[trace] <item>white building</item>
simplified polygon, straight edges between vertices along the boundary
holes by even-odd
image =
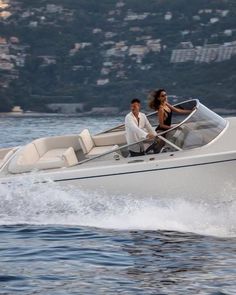
[[[107,78],[105,79],[99,79],[97,80],[97,84],[98,86],[102,86],[108,84],[109,83],[109,79]]]
[[[129,52],[129,56],[134,55],[142,57],[147,53],[148,53],[148,48],[146,46],[140,45],[132,45],[131,47],[130,45]]]
[[[215,17],[214,18],[210,18],[210,23],[213,24],[219,22],[219,18]]]
[[[146,13],[138,14],[130,10],[128,10],[127,16],[123,19],[126,21],[142,20],[144,20],[149,14],[150,13]]]
[[[160,52],[161,50],[161,39],[150,39],[152,40],[148,40],[146,43],[148,49],[153,52]]]
[[[167,22],[168,21],[172,19],[172,14],[169,10],[165,15],[164,18]]]
[[[10,70],[14,69],[14,64],[8,61],[4,60],[0,60],[0,69],[3,70]]]
[[[97,34],[102,32],[102,29],[98,28],[94,28],[96,29],[93,29],[92,33],[93,31],[93,34]]]
[[[172,53],[170,62],[173,63],[180,63],[184,62],[193,61],[195,60],[196,52],[196,50],[194,49],[175,49],[177,50],[173,50]]]
[[[224,29],[224,34],[227,36],[232,36],[232,32],[233,33],[231,29],[226,29],[225,31]]]
[[[11,16],[11,13],[8,11],[1,11],[0,14],[0,19],[1,19],[5,20]]]
[[[230,43],[226,43],[223,45],[215,44],[211,44],[203,46],[199,46],[194,48],[188,49],[176,49],[172,51],[172,53],[170,61],[172,63],[177,63],[191,61],[198,63],[203,63],[220,62],[224,61],[229,60],[231,59],[233,55],[236,55],[236,45],[232,42],[228,42]]]
[[[36,28],[38,26],[38,22],[36,21],[32,21],[29,23],[29,27],[34,28]]]

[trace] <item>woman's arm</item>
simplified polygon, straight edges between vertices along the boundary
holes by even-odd
[[[193,111],[191,110],[186,110],[177,108],[168,103],[166,103],[169,108],[174,112],[184,114],[189,114]]]

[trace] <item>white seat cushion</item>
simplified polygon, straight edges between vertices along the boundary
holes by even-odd
[[[55,161],[62,160],[62,156],[63,154],[67,149],[68,148],[64,148],[60,149],[53,149],[48,151],[41,157],[40,158],[38,161],[38,162],[42,162]]]
[[[47,152],[40,158],[37,153],[33,143],[31,143],[24,148],[15,159],[10,162],[8,169],[11,173],[18,173],[27,172],[31,171],[35,169],[50,169],[64,167],[68,167],[74,165],[78,163],[78,161],[73,148],[71,147],[67,148],[63,148],[53,149]]]
[[[39,160],[40,156],[36,148],[34,143],[30,143],[20,150],[20,151],[19,155],[17,159],[17,164],[20,165],[26,165],[30,164],[35,163]]]
[[[41,138],[37,139],[32,143],[34,143],[40,157],[41,157],[46,153],[51,150],[58,149],[67,149],[68,147],[72,147],[75,151],[79,150],[80,146],[78,140],[78,136],[71,135],[66,135],[64,136],[57,136],[45,138]]]
[[[69,148],[63,153],[62,158],[64,162],[65,162],[67,167],[69,167],[77,164],[78,162],[78,160],[73,148],[71,147]]]
[[[118,131],[116,132],[112,132],[104,133],[96,135],[93,136],[93,139],[95,146],[102,146],[111,145],[115,145],[117,144],[122,145],[126,143],[125,131]]]
[[[105,153],[111,150],[112,150],[113,146],[104,146],[100,147],[96,147],[92,148],[92,150],[86,155],[90,157],[93,156]]]
[[[88,129],[84,129],[79,135],[79,142],[84,154],[88,154],[94,146],[94,142],[90,134]]]
[[[98,155],[106,153],[110,151],[114,150],[120,146],[117,145],[112,145],[114,146],[110,146],[94,147],[86,156],[90,158]]]

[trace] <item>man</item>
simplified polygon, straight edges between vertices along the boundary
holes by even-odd
[[[154,139],[156,135],[156,134],[148,120],[145,114],[140,112],[141,104],[139,99],[135,98],[131,101],[131,105],[130,106],[131,112],[125,116],[125,126],[127,143],[130,144],[136,143],[146,139]],[[144,155],[144,145],[142,142],[140,143],[129,146],[129,150],[131,157]]]

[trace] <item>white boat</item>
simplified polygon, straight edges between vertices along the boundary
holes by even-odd
[[[226,192],[235,196],[236,186],[236,117],[223,118],[207,108],[197,100],[187,100],[174,106],[184,109],[194,109],[189,115],[173,117],[173,128],[167,131],[159,133],[158,137],[166,143],[158,154],[149,153],[138,157],[130,157],[128,151],[129,147],[126,143],[124,124],[96,135],[91,135],[88,129],[83,130],[80,134],[40,138],[20,147],[9,148],[0,150],[0,184],[10,185],[31,177],[38,182],[54,181],[63,185],[74,185],[85,190],[105,191],[113,194],[132,194],[136,196],[170,197],[197,198],[221,198]],[[157,114],[151,114],[149,119],[155,129],[157,122]],[[143,142],[147,147],[150,142]]]

